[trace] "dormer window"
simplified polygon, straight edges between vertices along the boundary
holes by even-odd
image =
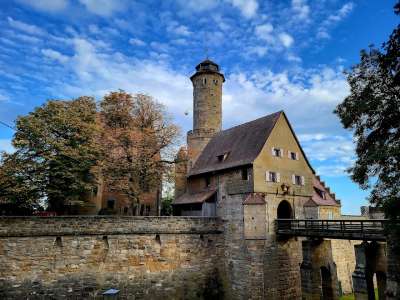
[[[272,150],[272,155],[276,157],[282,157],[283,150],[281,148],[277,148],[273,147]]]
[[[326,198],[326,192],[314,187],[314,189],[319,196],[323,199],[325,200]]]
[[[217,156],[218,161],[221,162],[225,161],[227,158],[229,154],[229,152],[224,152],[226,153]]]

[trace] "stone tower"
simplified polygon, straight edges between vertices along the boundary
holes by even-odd
[[[189,168],[193,165],[204,148],[212,137],[221,130],[222,122],[222,86],[225,79],[223,74],[221,73],[218,65],[210,60],[207,59],[196,66],[196,73],[190,77],[193,84],[193,130],[189,131],[187,135],[188,152],[189,160]]]

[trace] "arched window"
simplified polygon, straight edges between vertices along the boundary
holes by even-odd
[[[277,218],[280,219],[289,219],[293,218],[292,210],[291,206],[289,202],[285,200],[282,200],[278,206],[277,213]]]

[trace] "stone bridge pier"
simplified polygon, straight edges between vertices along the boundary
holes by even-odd
[[[317,239],[313,240],[309,239],[302,242],[303,254],[303,261],[300,268],[301,272],[302,292],[302,300],[318,300],[322,299],[327,300],[335,300],[339,299],[339,285],[337,275],[336,265],[332,256],[332,249],[330,240]]]
[[[376,283],[378,290],[379,299],[387,299],[385,291],[386,291],[387,265],[386,244],[377,242],[367,242],[365,241],[358,245],[355,245],[356,265],[355,270],[352,276],[353,282],[353,288],[356,300],[368,300],[375,299],[374,290],[374,276],[375,274]]]

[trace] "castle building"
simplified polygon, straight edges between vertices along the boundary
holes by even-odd
[[[264,291],[263,297],[267,299],[296,299],[300,297],[301,291],[300,265],[303,259],[302,248],[302,239],[292,239],[281,241],[275,235],[275,220],[284,218],[307,219],[341,219],[341,206],[340,202],[315,172],[302,148],[284,111],[279,111],[246,123],[222,131],[222,89],[225,78],[217,64],[207,59],[197,65],[195,74],[190,78],[193,84],[193,129],[187,133],[187,147],[182,147],[178,153],[175,176],[175,198],[173,202],[174,214],[182,216],[193,216],[218,217],[223,220],[225,227],[226,252],[231,258],[229,265],[230,280],[242,282],[243,272],[248,274],[250,282],[263,282],[263,287],[256,287]],[[325,260],[325,268],[329,269],[332,285],[340,285],[342,292],[352,292],[352,274],[355,265],[354,254],[354,241],[331,240],[325,245],[330,249],[323,252],[331,258]],[[244,291],[247,282],[235,287],[239,298],[245,299],[248,295]],[[243,269],[243,262],[248,260],[261,262],[249,266]]]
[[[311,218],[321,217],[332,218],[340,216],[340,203],[315,173],[306,156],[284,112],[280,111],[240,125],[221,131],[222,123],[222,86],[225,80],[217,64],[207,59],[196,66],[196,73],[190,77],[193,84],[193,130],[187,133],[187,152],[183,147],[179,153],[179,162],[177,166],[174,208],[177,215],[218,216],[218,206],[222,207],[224,202],[231,202],[230,198],[242,198],[245,215],[250,214],[255,205],[261,205],[266,213],[258,216],[272,221],[279,217],[296,217],[303,216]]]

